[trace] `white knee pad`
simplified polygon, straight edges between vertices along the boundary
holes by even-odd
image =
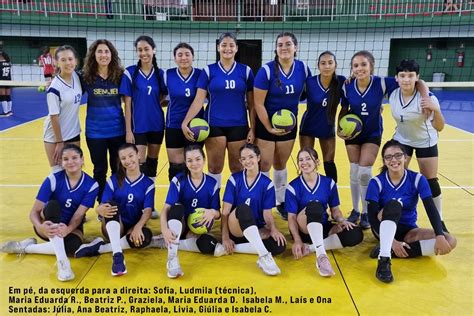
[[[350,182],[354,183],[358,183],[359,181],[359,164],[355,163],[350,163]]]
[[[363,186],[368,186],[368,184],[370,180],[372,177],[372,167],[370,166],[366,166],[368,167],[359,167],[359,174],[360,184]]]

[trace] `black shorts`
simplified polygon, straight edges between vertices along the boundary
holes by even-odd
[[[408,232],[418,227],[416,226],[411,226],[399,223],[397,225],[397,229],[395,235],[395,240],[399,241],[403,241]],[[371,226],[371,229],[373,234],[375,238],[379,240],[379,236],[380,232],[379,233],[380,226],[380,222],[378,222],[378,225],[374,227],[375,226]]]
[[[351,140],[345,140],[345,145],[362,145],[366,143],[370,143],[375,144],[379,146],[381,145],[381,136],[377,136],[379,137],[357,137]]]
[[[257,116],[256,121],[255,137],[259,139],[268,141],[277,142],[292,140],[296,139],[298,127],[296,125],[290,133],[280,136],[275,135],[268,132],[265,127],[259,119]]]
[[[232,142],[246,140],[249,129],[248,126],[223,127],[210,126],[210,132],[209,137],[218,137],[225,136],[227,140],[227,142]]]
[[[323,239],[328,237],[329,236],[329,232],[335,224],[332,224],[334,223],[328,221],[324,224],[323,225]],[[312,244],[312,241],[310,235],[303,232],[299,229],[299,231],[300,237],[303,243]],[[292,236],[293,240],[294,240],[293,234]]]
[[[65,143],[69,143],[80,142],[80,134],[78,134],[78,135],[70,139],[62,141]],[[46,142],[45,140],[45,143],[53,143],[54,145],[54,142]]]
[[[137,145],[157,144],[161,145],[163,141],[164,135],[164,131],[160,132],[154,132],[138,133],[134,133],[135,143]]]
[[[437,145],[431,146],[433,147],[423,148],[418,148],[403,144],[406,150],[407,154],[407,156],[412,157],[415,150],[416,156],[418,158],[425,158],[438,157],[438,149]]]
[[[203,146],[203,142],[192,142],[187,139],[184,135],[181,129],[175,128],[167,128],[165,131],[165,136],[166,148],[175,149],[179,148],[183,148],[189,145],[194,144],[198,144],[202,146]]]

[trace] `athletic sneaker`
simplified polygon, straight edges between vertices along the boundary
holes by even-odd
[[[326,254],[321,254],[321,255],[317,257],[316,264],[316,266],[318,270],[320,275],[324,277],[330,277],[334,275],[335,275],[335,273],[328,258]]]
[[[86,244],[82,244],[76,251],[74,256],[77,258],[86,257],[97,256],[100,254],[99,251],[100,246],[105,244],[104,240],[100,237],[95,238],[91,243]]]
[[[12,116],[13,114],[13,112],[11,111],[9,111],[4,115],[8,116]]]
[[[282,219],[286,221],[288,220],[288,213],[285,209],[285,203],[283,202],[281,203],[276,207]]]
[[[391,259],[388,257],[380,257],[378,260],[378,264],[376,272],[376,277],[381,281],[387,283],[389,283],[393,281],[393,276],[391,270]]]
[[[150,244],[147,248],[154,248],[165,249],[167,248],[166,243],[164,239],[162,234],[158,234],[160,235],[154,236],[152,238]]]
[[[25,254],[25,248],[30,245],[36,244],[37,242],[35,238],[29,238],[22,241],[8,241],[4,243],[0,246],[0,252],[15,254],[19,254],[21,255]]]
[[[111,274],[114,276],[119,276],[123,275],[127,273],[124,257],[123,253],[122,252],[118,252],[113,255],[113,261]]]
[[[359,221],[361,214],[358,212],[354,210],[352,210],[350,215],[347,219],[347,221],[351,222],[355,224]]]
[[[75,277],[70,265],[70,261],[67,259],[63,259],[65,260],[58,260],[57,263],[57,269],[58,267],[57,276],[58,280],[63,282],[73,280]]]
[[[366,213],[362,213],[361,216],[360,220],[359,225],[362,229],[369,229],[371,227],[368,218],[368,214]]]
[[[159,213],[155,210],[157,209],[153,209],[151,216],[151,219],[158,219],[160,218]]]
[[[373,259],[377,259],[379,255],[380,251],[380,245],[376,245],[371,251],[369,255],[369,257]]]
[[[0,117],[7,117],[8,116],[7,113],[1,112],[0,115]]]
[[[170,255],[169,257],[168,255],[167,266],[167,276],[170,278],[177,278],[184,275],[180,265],[179,260],[177,255]]]
[[[228,255],[227,251],[224,245],[220,243],[217,243],[214,252],[214,256],[216,257],[225,256],[223,255]]]
[[[281,272],[279,268],[273,258],[271,253],[270,252],[265,255],[260,257],[257,261],[257,265],[265,274],[273,276],[276,275],[280,274]]]

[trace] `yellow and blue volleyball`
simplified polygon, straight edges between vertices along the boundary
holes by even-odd
[[[187,219],[187,223],[190,230],[194,233],[199,235],[207,233],[211,230],[214,220],[212,220],[211,224],[210,222],[208,226],[199,224],[200,220],[201,221],[204,214],[205,210],[204,208],[196,208],[193,213],[190,214]]]
[[[188,126],[191,131],[192,131],[194,138],[195,142],[201,142],[208,138],[210,132],[210,128],[208,124],[204,119],[199,118],[195,118],[190,121],[190,122]]]
[[[272,117],[272,124],[275,129],[277,129],[284,130],[288,132],[293,130],[293,129],[296,125],[296,118],[294,114],[290,111],[285,109],[283,109],[274,113]]]
[[[357,136],[361,133],[363,127],[363,123],[362,121],[357,115],[353,114],[347,114],[340,119],[339,124],[340,133],[345,136],[348,137],[353,138]]]

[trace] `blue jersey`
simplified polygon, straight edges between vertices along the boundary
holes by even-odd
[[[263,210],[272,209],[276,203],[274,186],[272,182],[267,176],[260,172],[254,182],[250,185],[247,183],[245,170],[242,171],[238,172],[231,175],[227,182],[225,191],[223,201],[231,204],[233,208],[245,203],[245,204],[249,205],[252,210],[254,218],[258,227],[260,228],[266,225],[263,216]]]
[[[204,174],[202,181],[197,187],[195,187],[189,175],[182,173],[172,179],[166,199],[166,204],[171,205],[178,203],[182,204],[185,208],[184,216],[186,217],[194,211],[194,209],[199,208],[213,209],[219,211],[220,209],[220,190],[216,180],[209,176]]]
[[[254,86],[259,89],[268,91],[267,93],[264,104],[270,119],[275,112],[282,109],[288,109],[297,117],[299,104],[301,95],[304,89],[306,80],[311,74],[310,70],[304,62],[297,60],[295,60],[288,75],[287,73],[286,75],[279,65],[278,68],[278,77],[280,80],[280,86],[277,81],[275,74],[275,62],[272,61],[263,66],[257,73]]]
[[[253,91],[253,83],[254,79],[253,74],[249,66],[235,62],[229,71],[226,71],[219,61],[217,63],[206,66],[203,70],[197,83],[197,87],[202,89],[207,90],[209,103],[206,108],[205,117],[210,126],[223,127],[244,126],[248,126],[246,99],[246,93]]]
[[[46,203],[52,200],[57,200],[61,207],[61,223],[68,225],[76,210],[82,205],[88,208],[93,207],[98,194],[98,183],[83,171],[80,179],[74,187],[71,187],[66,171],[63,170],[56,173],[50,174],[43,182],[37,195],[36,199],[44,203]],[[82,224],[78,227],[82,230]]]
[[[336,183],[329,177],[318,174],[318,177],[315,186],[312,188],[307,184],[302,175],[290,182],[286,189],[285,196],[285,210],[290,213],[297,214],[305,208],[310,201],[316,201],[321,203],[325,210],[341,205],[340,204]],[[323,224],[328,222],[328,213],[324,211]]]
[[[154,208],[154,204],[155,184],[151,179],[143,174],[133,182],[131,182],[125,177],[121,187],[120,188],[115,173],[107,181],[102,197],[101,203],[106,203],[114,200],[118,205],[122,222],[126,228],[133,227],[140,219],[145,208]]]
[[[371,76],[369,84],[367,88],[363,93],[358,90],[357,83],[357,79],[352,80],[349,84],[343,85],[343,98],[345,98],[344,103],[349,105],[349,112],[355,114],[360,117],[363,123],[363,128],[361,133],[356,138],[362,138],[381,137],[383,130],[381,110],[382,102],[385,95],[390,95],[391,92],[399,86],[394,77],[387,77],[383,78],[376,76]]]
[[[135,78],[133,78],[135,70],[137,66],[133,65],[128,67],[124,72],[118,93],[122,95],[131,97],[132,101],[132,131],[135,133],[158,132],[163,132],[165,127],[164,122],[164,114],[160,102],[160,94],[166,94],[166,88],[163,82],[163,70],[159,69],[158,79],[154,69],[146,76],[139,68]]]
[[[183,121],[195,97],[197,89],[197,81],[202,71],[193,67],[192,71],[186,79],[180,73],[178,68],[173,68],[167,70],[164,74],[164,81],[170,100],[166,115],[166,128],[173,128],[180,129]],[[204,110],[201,110],[196,117],[203,118],[204,116]]]
[[[402,205],[402,214],[399,223],[416,228],[417,214],[416,208],[418,201],[418,195],[422,200],[432,196],[428,182],[424,176],[419,173],[409,170],[405,170],[405,174],[398,185],[393,185],[388,175],[388,172],[383,172],[370,180],[368,187],[366,198],[367,201],[373,201],[378,203],[381,210],[390,200],[398,200]]]
[[[329,88],[325,89],[320,80],[320,75],[316,75],[308,78],[306,81],[307,109],[303,115],[300,128],[300,134],[311,136],[324,139],[336,136],[335,135],[335,126],[334,121],[332,124],[328,122],[328,116],[327,112],[330,93]],[[346,78],[343,76],[336,76],[339,83],[339,88],[341,91],[340,95],[342,95],[342,86]]]
[[[104,79],[97,75],[95,82],[91,85],[87,84],[84,80],[81,80],[83,91],[87,93],[87,105],[86,128],[85,134],[87,138],[109,138],[121,136],[125,134],[125,127],[124,116],[121,103],[121,97],[119,93],[119,86],[108,79]]]

